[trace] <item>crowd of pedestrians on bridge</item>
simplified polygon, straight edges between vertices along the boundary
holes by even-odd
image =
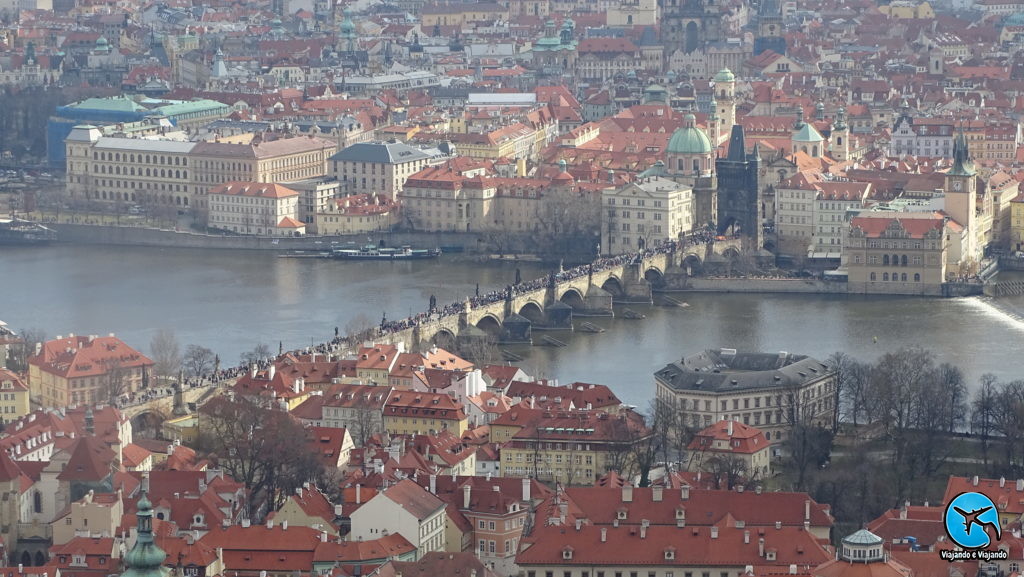
[[[464,311],[468,301],[470,308],[482,307],[535,291],[545,289],[551,282],[558,283],[570,281],[612,268],[624,265],[640,263],[644,259],[656,255],[669,253],[689,244],[709,244],[717,240],[713,230],[709,228],[693,233],[683,245],[676,241],[663,241],[634,253],[598,258],[591,263],[582,265],[552,273],[548,276],[508,285],[505,289],[495,290],[469,297],[464,301],[449,304],[399,320],[389,321],[385,319],[380,324],[379,335],[387,335],[406,330],[425,322],[459,314]]]

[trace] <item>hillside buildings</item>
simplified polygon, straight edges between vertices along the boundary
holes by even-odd
[[[797,424],[830,427],[834,417],[835,370],[811,357],[782,351],[778,353],[746,352],[723,348],[711,349],[686,357],[655,372],[656,398],[671,405],[694,426],[707,426],[719,421],[735,421],[764,430],[765,439],[776,446],[786,439],[789,429]]]
[[[109,403],[131,394],[148,385],[154,362],[111,334],[105,337],[94,335],[71,335],[54,339],[41,344],[34,355],[29,358],[28,384],[32,395],[42,406],[59,408],[82,403]]]

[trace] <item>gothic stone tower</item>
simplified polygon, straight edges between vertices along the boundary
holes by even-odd
[[[721,40],[721,15],[719,6],[712,0],[659,0],[662,14],[662,36],[667,55],[681,49],[689,53],[703,48],[705,43]]]
[[[760,162],[758,146],[755,146],[752,154],[747,154],[743,126],[738,124],[733,126],[727,156],[716,161],[716,169],[718,180],[718,234],[732,233],[744,236],[747,240],[744,245],[751,250],[761,249],[763,238],[762,225],[759,215],[760,200],[759,195],[758,172]]]

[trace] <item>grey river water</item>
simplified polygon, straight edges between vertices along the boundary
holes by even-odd
[[[240,353],[262,342],[276,350],[279,340],[288,350],[331,339],[335,327],[342,328],[360,313],[376,324],[385,311],[391,320],[425,309],[432,293],[442,305],[471,295],[479,281],[481,292],[507,285],[514,277],[515,264],[478,264],[446,256],[436,261],[400,262],[349,262],[279,258],[270,252],[57,245],[40,248],[0,247],[0,318],[16,330],[37,326],[50,335],[114,333],[147,353],[150,339],[161,328],[173,329],[182,345],[197,343],[215,350],[226,364],[237,364]],[[786,351],[824,357],[839,349],[866,360],[903,345],[932,349],[940,359],[961,366],[972,384],[986,371],[1005,379],[1024,378],[1024,323],[1003,311],[1024,311],[1024,300],[999,300],[999,308],[981,298],[935,299],[811,295],[683,293],[672,296],[689,304],[686,308],[632,306],[647,319],[586,319],[609,329],[604,333],[555,334],[568,347],[518,347],[524,369],[534,376],[609,384],[625,402],[643,406],[654,392],[652,372],[678,357],[709,347]],[[524,280],[544,275],[541,265],[520,263]]]

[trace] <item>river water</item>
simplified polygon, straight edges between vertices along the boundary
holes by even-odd
[[[294,349],[327,340],[359,314],[376,324],[384,313],[392,320],[426,308],[432,294],[442,306],[474,293],[478,282],[481,292],[505,286],[515,277],[515,263],[480,264],[446,255],[435,261],[399,262],[351,262],[281,258],[269,252],[58,245],[49,247],[0,247],[0,318],[13,329],[42,328],[49,335],[115,333],[130,344],[148,353],[150,338],[161,328],[173,329],[183,346],[194,343],[214,349],[228,365],[259,343]],[[688,307],[629,306],[647,319],[586,319],[608,329],[603,333],[550,333],[568,347],[517,347],[510,349],[525,357],[520,364],[533,376],[607,384],[626,402],[644,407],[654,393],[652,372],[677,358],[712,346],[808,354],[822,358],[840,349],[867,361],[899,346],[921,346],[934,351],[940,360],[961,366],[972,384],[987,371],[1004,379],[1024,378],[1024,365],[1019,352],[1024,341],[1024,325],[1013,312],[1024,312],[1024,299],[1003,299],[995,303],[984,298],[930,299],[861,296],[689,293],[672,295]],[[524,280],[542,276],[546,269],[538,264],[519,263]]]

